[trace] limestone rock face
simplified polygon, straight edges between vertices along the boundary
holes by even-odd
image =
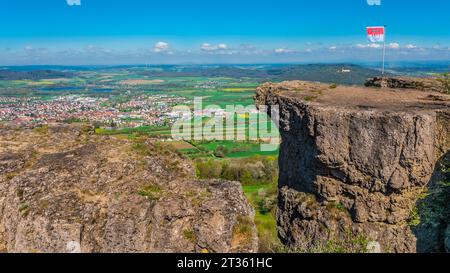
[[[170,149],[162,147],[149,140],[137,140],[133,141],[94,135],[88,126],[64,126],[60,125],[34,129],[0,128],[0,250],[7,252],[214,252],[255,252],[257,248],[257,236],[253,220],[254,212],[245,197],[239,183],[213,180],[205,181],[196,180],[193,175],[194,171],[190,164]],[[238,228],[247,224],[244,235]]]
[[[429,185],[436,170],[436,163],[450,148],[450,96],[442,95],[443,100],[430,100],[430,93],[417,91],[381,90],[367,88],[347,87],[295,81],[276,84],[267,83],[258,88],[255,98],[257,106],[267,105],[269,114],[271,106],[278,105],[280,110],[280,131],[282,138],[279,162],[280,168],[278,214],[279,236],[290,247],[311,251],[329,251],[329,246],[335,246],[331,251],[365,252],[368,245],[375,246],[383,252],[408,252],[425,251],[418,248],[418,240],[424,240],[414,229],[414,213],[418,201]]]

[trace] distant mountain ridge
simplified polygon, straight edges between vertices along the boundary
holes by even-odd
[[[44,70],[22,71],[14,71],[7,69],[5,70],[0,70],[0,80],[38,80],[42,79],[61,78],[70,77],[74,76],[74,74],[70,72],[66,72],[53,70]]]
[[[272,65],[259,67],[231,66],[208,67],[204,68],[198,67],[186,67],[180,70],[144,71],[139,74],[143,75],[157,77],[179,76],[219,77],[250,78],[256,79],[262,82],[267,81],[279,81],[299,79],[309,81],[318,81],[327,83],[354,84],[362,85],[367,78],[380,74],[377,70],[350,64],[311,64],[309,65]]]
[[[14,66],[10,67],[6,66],[0,67],[0,80],[17,80],[28,79],[35,80],[62,77],[71,77],[81,71],[100,71],[129,70],[146,77],[221,77],[244,78],[251,78],[261,82],[271,81],[300,80],[352,85],[363,85],[367,78],[381,76],[381,71],[372,64],[361,64],[337,63],[335,64],[268,64],[228,65],[224,64],[210,65],[140,65],[94,66],[53,66],[49,65],[41,66]],[[450,66],[444,63],[411,63],[405,64],[393,63],[387,65],[387,76],[397,75],[426,77],[434,73],[441,73],[450,70]]]

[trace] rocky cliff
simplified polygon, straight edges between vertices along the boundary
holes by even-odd
[[[189,163],[173,151],[147,139],[130,140],[95,135],[91,127],[58,125],[31,129],[0,127],[0,250],[6,252],[253,252],[257,250],[257,237],[253,219],[253,211],[246,199],[239,183],[213,180],[201,181],[194,179],[193,170]]]
[[[295,81],[276,84],[268,83],[258,88],[255,98],[256,105],[280,106],[280,130],[282,139],[279,163],[280,167],[278,213],[279,236],[285,244],[297,251],[365,252],[433,252],[444,251],[445,234],[449,221],[448,192],[448,153],[450,146],[450,96],[425,91],[350,87]]]

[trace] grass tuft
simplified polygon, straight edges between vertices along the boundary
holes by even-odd
[[[156,201],[160,199],[163,195],[164,192],[162,188],[156,185],[148,185],[146,186],[145,186],[138,191],[138,194],[148,199]]]

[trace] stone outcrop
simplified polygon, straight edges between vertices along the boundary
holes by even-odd
[[[248,203],[238,182],[213,180],[199,181],[194,178],[194,171],[188,162],[172,150],[147,139],[130,140],[95,135],[89,126],[59,125],[32,129],[14,128],[0,128],[0,250],[7,252],[212,252],[255,252],[257,248],[257,237],[253,219],[254,211]]]
[[[403,77],[373,77],[375,78],[370,78],[366,80],[365,86],[370,87],[376,87],[408,89],[411,89],[425,91],[446,92],[444,85],[435,78],[425,78]]]
[[[280,131],[282,139],[279,161],[280,167],[278,213],[278,224],[280,239],[290,247],[299,251],[392,252],[441,251],[444,244],[443,236],[437,241],[422,243],[428,239],[420,234],[420,214],[417,210],[417,204],[427,191],[438,170],[437,162],[450,149],[450,96],[442,94],[437,98],[435,93],[412,90],[382,89],[350,87],[295,81],[276,84],[268,83],[258,88],[255,98],[257,106],[267,105],[269,114],[273,106],[279,106]]]

